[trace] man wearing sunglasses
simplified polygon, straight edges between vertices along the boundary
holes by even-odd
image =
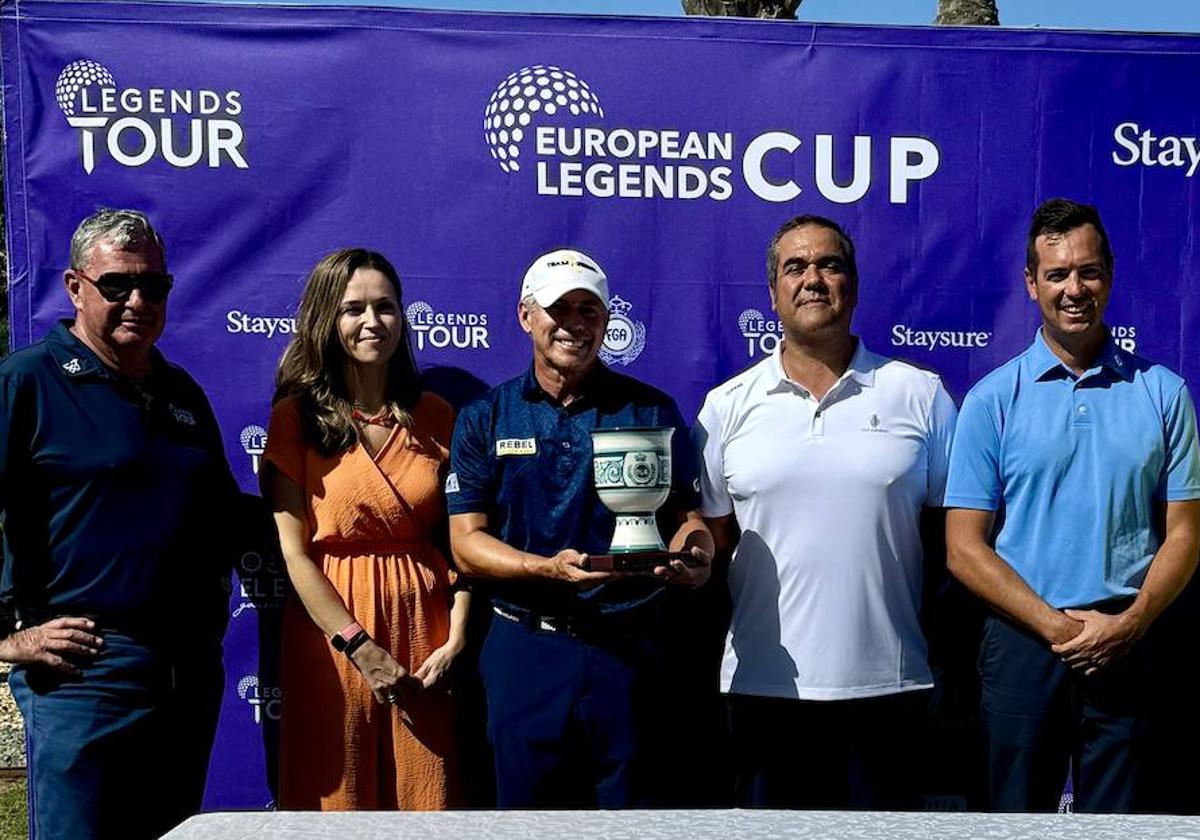
[[[0,510],[4,518],[4,564],[0,592],[0,660],[15,663],[10,682],[27,727],[30,822],[35,837],[157,837],[199,808],[222,690],[221,642],[227,610],[228,549],[219,542],[236,489],[209,403],[194,380],[153,348],[164,327],[172,277],[167,273],[163,242],[143,213],[104,209],[83,220],[73,236],[65,286],[75,317],[57,324],[42,342],[15,352],[0,365]]]

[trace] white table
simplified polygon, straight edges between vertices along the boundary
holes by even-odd
[[[660,810],[656,811],[470,811],[438,813],[355,812],[351,813],[269,812],[230,812],[203,814],[190,819],[165,836],[171,840],[306,840],[318,838],[341,840],[573,840],[734,840],[770,840],[792,838],[799,840],[1011,840],[1200,840],[1200,817],[1048,814],[903,813],[717,810]]]

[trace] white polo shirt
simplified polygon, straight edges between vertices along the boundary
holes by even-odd
[[[918,617],[922,581],[921,508],[942,503],[956,410],[938,375],[871,353],[860,340],[848,369],[821,401],[784,374],[779,351],[708,393],[694,431],[701,456],[702,514],[714,518],[734,513],[742,533],[728,575],[734,609],[722,664],[721,687],[723,692],[815,700],[860,698],[930,687],[932,680]]]

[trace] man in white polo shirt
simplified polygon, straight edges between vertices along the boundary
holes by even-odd
[[[771,240],[767,261],[771,300],[784,334],[776,353],[708,393],[695,429],[701,454],[702,512],[716,539],[718,559],[727,561],[733,612],[722,664],[721,689],[726,692],[739,802],[743,807],[904,809],[918,805],[912,762],[914,740],[933,684],[919,619],[923,556],[920,524],[923,508],[940,508],[956,411],[937,375],[872,353],[849,331],[859,285],[852,241],[835,222],[818,216],[801,216],[788,221]]]

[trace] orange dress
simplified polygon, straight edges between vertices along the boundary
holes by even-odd
[[[438,472],[447,459],[454,412],[441,398],[425,393],[413,412],[413,433],[398,427],[373,458],[360,444],[333,456],[325,456],[302,439],[298,400],[285,398],[273,408],[264,458],[303,489],[306,495],[311,559],[321,568],[363,628],[406,669],[415,670],[449,637],[452,571],[441,551],[431,542],[431,534],[446,516]],[[294,596],[287,605],[283,626],[281,676],[280,807],[301,810],[401,809],[428,810],[446,808],[453,760],[453,713],[449,696],[436,689],[397,706],[378,705],[361,675],[345,655],[337,653]]]

